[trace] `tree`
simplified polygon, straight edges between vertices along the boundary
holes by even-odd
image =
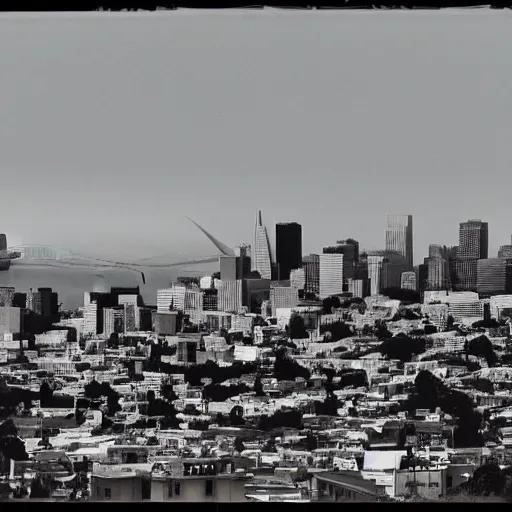
[[[161,393],[163,398],[171,402],[178,399],[178,397],[173,388],[172,384],[167,383],[162,385]]]
[[[341,303],[339,298],[335,296],[324,298],[322,302],[323,314],[331,314],[333,309],[338,309],[341,307]]]
[[[476,356],[485,358],[488,365],[490,367],[495,365],[498,359],[493,349],[491,341],[484,335],[474,338],[470,340],[468,346],[468,354]]]
[[[45,381],[41,384],[40,389],[40,403],[41,407],[47,407],[51,404],[53,395],[53,392],[51,388],[48,383],[48,382]]]
[[[327,325],[322,325],[320,332],[322,334],[329,332],[330,334],[330,342],[334,342],[353,336],[354,334],[349,326],[345,322],[341,321],[337,321]]]
[[[309,338],[309,334],[305,328],[304,320],[301,316],[297,314],[293,314],[290,319],[289,326],[289,337],[292,339],[304,339]]]
[[[12,420],[12,418],[0,423],[0,452],[6,459],[10,459],[16,461],[24,461],[29,459],[28,455],[26,451],[25,444],[18,435],[18,431]]]
[[[89,398],[100,398],[102,395],[102,387],[99,382],[95,381],[97,380],[92,380],[90,383],[85,385],[84,388],[84,395]]]
[[[278,350],[276,353],[276,358],[274,366],[274,375],[277,380],[295,380],[296,377],[301,377],[309,381],[310,375],[309,370],[296,362],[288,358],[283,350]]]
[[[490,394],[494,394],[494,386],[492,382],[488,379],[484,378],[476,378],[478,379],[474,380],[471,384],[473,388],[479,391]]]
[[[424,409],[433,410],[437,407],[440,407],[442,411],[456,417],[456,428],[454,436],[455,447],[474,447],[483,446],[483,438],[480,432],[481,422],[481,415],[474,409],[472,400],[467,394],[448,388],[443,382],[428,371],[422,370],[417,375],[415,381],[415,393],[412,393],[407,403],[407,408],[412,414],[417,409]]]
[[[307,467],[301,465],[301,466],[298,467],[293,479],[294,479],[295,482],[303,482],[307,480],[308,478],[308,471]]]
[[[380,353],[390,359],[398,359],[403,362],[410,362],[413,356],[424,352],[426,343],[424,339],[414,338],[404,335],[400,335],[395,337],[389,338],[383,341],[379,348]]]
[[[266,396],[263,388],[261,380],[261,376],[258,374],[256,377],[254,384],[254,388],[255,396],[259,397],[263,397]]]
[[[392,337],[392,333],[388,330],[384,322],[379,322],[376,326],[375,332],[375,336],[380,340],[384,340]]]
[[[404,289],[395,287],[389,287],[391,288],[386,288],[381,291],[381,294],[393,300],[399,300],[404,303],[413,304],[417,304],[421,302],[419,293],[413,290]]]
[[[307,435],[306,440],[306,445],[307,451],[313,451],[317,449],[318,447],[318,441],[316,437],[310,431]]]
[[[242,453],[245,449],[244,443],[243,443],[241,438],[238,436],[237,436],[234,441],[234,448],[238,453]]]

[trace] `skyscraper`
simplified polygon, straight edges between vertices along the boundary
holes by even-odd
[[[247,244],[242,244],[234,248],[235,255],[236,259],[236,279],[245,279],[250,274],[251,270],[251,245]]]
[[[4,251],[7,250],[7,242],[6,235],[4,234],[0,234],[0,251]]]
[[[220,269],[220,276],[221,280],[231,281],[236,280],[237,268],[237,258],[234,256],[226,256],[222,255],[219,257]]]
[[[488,259],[488,223],[480,220],[470,220],[466,222],[460,223],[459,234],[458,259]]]
[[[386,231],[385,248],[387,252],[397,252],[406,258],[407,264],[410,271],[413,267],[413,220],[412,215],[388,215],[387,220],[388,227]]]
[[[512,259],[504,258],[491,258],[489,259],[480,259],[477,263],[477,292],[481,295],[487,296],[503,294],[510,294],[512,291]]]
[[[455,277],[453,285],[455,290],[466,291],[476,291],[477,287],[478,259],[488,259],[488,223],[478,219],[460,223],[459,229],[459,244],[457,252],[457,257],[454,263],[454,269]]]
[[[254,237],[254,252],[252,260],[252,270],[258,271],[262,279],[272,279],[272,270],[271,257],[270,244],[266,228],[265,227],[262,222],[261,210],[257,212]]]
[[[335,246],[323,247],[323,254],[343,254],[343,274],[345,280],[353,278],[355,274],[355,270],[359,260],[359,242],[353,239],[348,239],[346,240],[338,241]]]
[[[290,271],[302,267],[302,228],[300,224],[294,222],[292,223],[280,223],[276,224],[276,258],[279,280],[286,280],[290,279]]]
[[[320,259],[319,255],[315,254],[311,254],[304,257],[303,260],[303,264],[305,279],[305,293],[319,295],[320,269]]]
[[[320,274],[319,285],[319,294],[321,299],[328,298],[326,297],[342,294],[344,290],[343,273],[343,254],[337,253],[331,253],[329,254],[321,254],[319,258],[319,270]]]

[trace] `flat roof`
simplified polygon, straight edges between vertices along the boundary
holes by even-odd
[[[364,479],[359,471],[337,471],[335,472],[328,472],[315,475],[318,480],[337,486],[342,486],[367,495],[372,496],[377,495],[377,485],[372,481]]]

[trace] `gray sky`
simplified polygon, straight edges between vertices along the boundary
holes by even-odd
[[[511,13],[504,11],[385,12],[300,12],[260,11],[50,15],[0,15],[0,115],[1,231],[7,232],[11,243],[52,243],[69,248],[89,246],[89,253],[114,254],[128,260],[126,252],[149,254],[171,247],[176,251],[213,254],[208,241],[183,218],[188,215],[229,245],[251,240],[256,208],[261,208],[272,239],[274,221],[297,221],[303,225],[304,253],[319,251],[322,245],[351,236],[368,248],[383,248],[386,213],[406,213],[414,215],[415,262],[426,256],[428,243],[456,244],[459,222],[476,217],[489,222],[491,256],[501,244],[511,243],[510,196],[512,153],[512,71],[509,63],[512,44]]]

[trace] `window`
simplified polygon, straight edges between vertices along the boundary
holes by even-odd
[[[106,488],[105,487],[104,492],[105,499],[111,499],[111,490],[110,488]]]
[[[170,483],[169,481],[168,492],[168,497],[171,498],[172,498],[174,493],[173,492],[173,484],[175,484],[171,481]]]
[[[141,491],[142,495],[142,500],[150,500],[151,498],[151,480],[144,478],[142,481],[142,487]]]
[[[174,492],[175,496],[180,496],[181,486],[180,482],[176,481],[174,484]]]
[[[453,485],[453,476],[447,476],[447,488],[451,488]]]
[[[439,486],[438,482],[430,482],[429,485],[429,487],[437,487],[435,488],[439,487]]]
[[[213,480],[206,480],[205,483],[205,495],[208,496],[212,496],[213,494]]]

